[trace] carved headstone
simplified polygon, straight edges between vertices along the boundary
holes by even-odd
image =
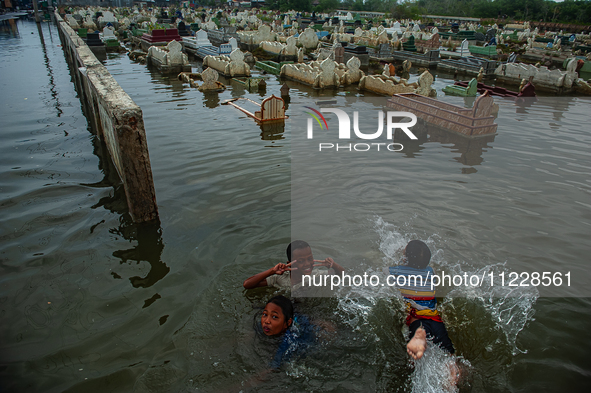
[[[388,36],[386,31],[385,30],[381,30],[383,31],[378,35],[377,42],[379,44],[384,44],[388,42]]]
[[[319,77],[321,81],[321,85],[318,87],[324,87],[324,85],[331,85],[329,81],[333,80],[336,75],[335,72],[335,67],[336,65],[334,61],[330,59],[325,59],[320,65],[320,70]]]
[[[93,31],[96,30],[96,26],[91,16],[90,15],[86,15],[84,19],[83,27],[88,29],[89,30]]]
[[[208,34],[207,31],[200,29],[196,34],[196,43],[197,47],[204,46],[210,46],[212,45],[208,38]]]
[[[182,46],[180,42],[173,40],[167,44],[168,53],[167,57],[169,65],[175,65],[184,64],[184,60],[182,50]]]
[[[306,28],[303,33],[299,36],[298,40],[301,45],[305,48],[310,49],[316,48],[318,44],[318,37],[315,32],[312,28]]]
[[[410,70],[412,66],[412,62],[411,61],[407,59],[408,60],[404,60],[402,64],[402,68],[404,73],[408,73]]]
[[[217,71],[210,67],[201,73],[202,79],[204,83],[198,88],[201,90],[218,90],[219,88],[217,81],[218,81],[219,75]]]
[[[179,22],[177,26],[179,36],[190,36],[190,33],[187,29],[186,24],[182,21],[180,22]]]
[[[234,76],[235,75],[245,75],[250,76],[250,69],[248,65],[244,62],[245,54],[238,49],[234,49],[230,55],[230,62],[227,66],[225,72],[226,75]]]
[[[385,64],[383,69],[383,73],[381,73],[385,76],[391,76],[390,68],[391,64]]]
[[[271,32],[271,27],[267,25],[261,25],[258,30],[255,34],[253,38],[253,44],[259,44],[264,41],[271,41],[271,42],[275,40],[275,33]]]
[[[286,41],[286,45],[282,50],[282,54],[287,55],[296,55],[297,53],[297,45],[296,47],[297,42],[296,38],[292,36],[289,36]]]
[[[104,27],[103,30],[103,40],[117,40],[117,38],[114,34],[113,30],[112,29],[108,27]]]
[[[433,96],[434,90],[431,86],[434,80],[433,76],[427,71],[424,71],[419,77],[419,78],[418,82],[419,86],[416,92],[418,94],[429,97],[429,96]]]
[[[378,57],[381,58],[387,58],[391,57],[392,53],[391,49],[391,45],[388,43],[382,43],[384,44],[380,44],[378,50]]]
[[[347,63],[346,62],[347,67],[350,71],[357,72],[359,71],[361,64],[361,62],[358,57],[354,56],[352,56]]]
[[[109,22],[113,23],[117,21],[117,20],[112,12],[108,11],[103,11],[102,14],[102,16],[98,18],[98,21],[104,23],[109,23]]]
[[[461,44],[461,45],[456,51],[462,56],[468,56],[469,54],[469,44],[467,39],[464,39]]]

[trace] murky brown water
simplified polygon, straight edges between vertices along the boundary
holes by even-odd
[[[362,166],[347,156],[315,161],[316,177],[306,186],[323,188],[305,218],[294,220],[291,212],[302,200],[291,197],[301,163],[289,142],[300,133],[301,107],[333,95],[343,107],[374,110],[355,90],[318,92],[293,82],[288,114],[293,117],[284,130],[263,129],[232,107],[219,105],[222,100],[242,96],[257,100],[278,92],[282,82],[267,74],[267,92],[249,93],[234,84],[222,94],[203,94],[142,65],[130,63],[125,55],[110,55],[106,63],[115,78],[143,109],[161,221],[160,227],[138,227],[129,222],[122,193],[101,155],[101,144],[88,129],[53,25],[42,24],[42,40],[34,22],[18,22],[18,33],[0,32],[1,135],[0,154],[0,238],[1,385],[3,391],[239,391],[256,373],[266,368],[275,346],[255,333],[252,319],[273,290],[242,291],[243,279],[282,260],[293,230],[312,221],[308,236],[317,257],[332,256],[352,272],[375,271],[397,258],[396,249],[412,236],[428,239],[436,267],[465,272],[488,269],[572,270],[584,273],[589,251],[591,140],[588,127],[590,99],[575,97],[544,101],[516,113],[513,103],[500,100],[499,135],[476,143],[428,132],[396,155],[364,157]],[[470,364],[468,382],[474,392],[582,390],[591,378],[586,331],[590,298],[539,296],[539,290],[521,290],[511,294],[483,290],[472,293],[460,291],[442,302],[450,334],[460,355]],[[413,374],[403,348],[401,303],[364,289],[333,299],[304,299],[298,306],[300,312],[334,322],[337,336],[246,391],[336,391],[431,391],[421,376],[436,375],[432,364],[426,374]],[[584,293],[587,277],[581,274],[569,297]],[[435,82],[438,90],[450,81],[440,78]]]

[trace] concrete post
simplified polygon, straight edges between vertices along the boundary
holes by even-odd
[[[35,17],[36,23],[40,23],[40,19],[39,15],[38,8],[37,0],[32,0],[32,1],[34,8]]]
[[[63,49],[66,53],[66,58],[73,69],[74,76],[81,100],[88,109],[87,117],[97,131],[100,138],[105,142],[112,161],[124,186],[129,212],[134,222],[146,222],[158,219],[158,212],[142,113],[141,109],[118,84],[108,71],[86,45],[61,17],[56,12],[55,16],[58,26]]]

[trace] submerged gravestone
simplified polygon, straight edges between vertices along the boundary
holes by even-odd
[[[218,82],[219,75],[217,71],[210,67],[201,73],[201,77],[204,83],[199,87],[199,90],[217,90],[220,88],[217,82]]]
[[[168,65],[183,65],[185,62],[185,58],[183,55],[181,42],[174,40],[167,44],[168,56],[167,54]]]

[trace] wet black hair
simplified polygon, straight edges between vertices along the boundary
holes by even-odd
[[[423,269],[427,267],[430,261],[431,257],[431,253],[429,248],[423,241],[417,240],[412,240],[406,245],[405,252],[408,266],[419,269]]]
[[[281,294],[270,299],[266,304],[272,303],[280,307],[282,311],[285,318],[285,321],[288,325],[288,327],[291,326],[290,319],[293,320],[293,314],[294,314],[292,301]]]
[[[292,252],[299,249],[303,249],[311,246],[307,242],[300,240],[295,240],[289,244],[286,250],[287,259],[288,261],[292,261]]]

